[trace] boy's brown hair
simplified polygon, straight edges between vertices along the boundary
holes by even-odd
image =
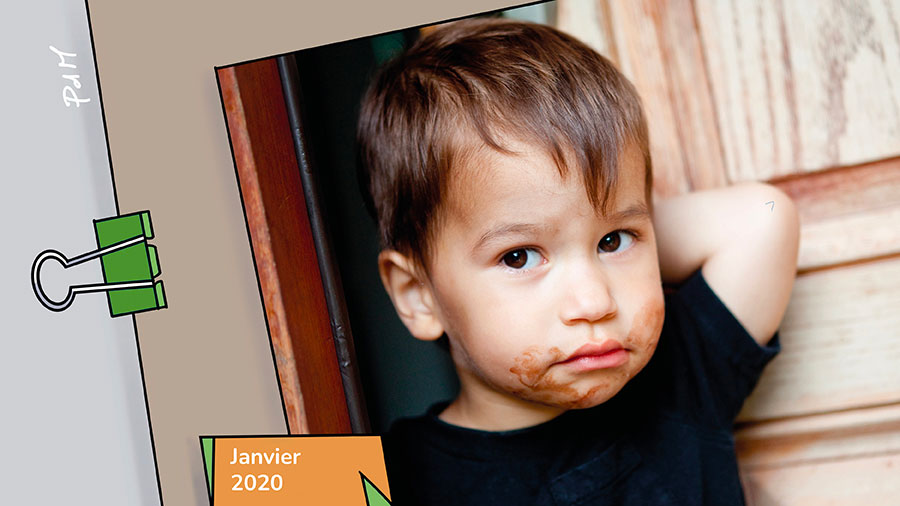
[[[605,212],[609,193],[615,185],[619,158],[628,145],[636,146],[645,159],[648,206],[652,174],[646,123],[636,89],[608,60],[579,41],[548,26],[494,18],[474,18],[438,27],[380,70],[362,100],[357,136],[361,183],[369,189],[369,207],[376,214],[382,246],[409,255],[424,269],[436,219],[446,198],[452,171],[480,139],[487,147],[512,155],[501,139],[511,138],[541,146],[553,159],[564,178],[571,164],[578,169],[591,204]]]

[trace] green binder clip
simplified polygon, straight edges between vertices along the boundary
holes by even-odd
[[[81,293],[106,292],[111,317],[165,308],[166,304],[162,281],[153,279],[161,275],[156,248],[146,243],[153,235],[149,211],[135,213],[93,221],[98,249],[70,259],[55,250],[45,250],[35,259],[32,269],[33,288],[38,299],[46,308],[55,311],[63,311],[72,304],[76,295]],[[43,290],[40,280],[41,264],[52,258],[68,268],[100,257],[104,283],[70,286],[65,298],[60,301],[51,300]]]

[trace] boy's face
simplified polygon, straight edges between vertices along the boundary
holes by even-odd
[[[547,412],[595,406],[611,398],[646,365],[655,349],[663,321],[664,307],[655,240],[644,185],[644,165],[640,156],[628,151],[623,158],[608,217],[600,214],[590,205],[577,169],[570,169],[566,179],[561,179],[553,160],[543,153],[520,143],[509,146],[520,155],[505,155],[486,148],[471,157],[465,167],[457,168],[432,246],[428,280],[436,314],[450,340],[452,355],[461,380],[461,395],[475,410],[486,414],[496,405]]]

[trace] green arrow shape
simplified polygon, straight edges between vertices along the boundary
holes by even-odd
[[[213,494],[212,486],[213,472],[213,452],[214,438],[210,437],[200,437],[201,443],[201,448],[203,456],[205,469],[208,481],[208,493],[211,498]]]
[[[391,506],[390,502],[382,492],[360,471],[359,473],[361,477],[366,496],[366,506]]]

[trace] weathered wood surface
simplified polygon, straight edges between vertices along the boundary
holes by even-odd
[[[287,315],[282,299],[280,283],[275,266],[272,249],[269,245],[271,232],[267,223],[257,167],[253,154],[253,146],[248,129],[248,122],[245,116],[235,66],[216,71],[225,109],[235,166],[238,173],[244,210],[250,235],[258,279],[263,295],[269,333],[276,359],[276,368],[289,427],[290,433],[307,433],[309,429],[303,406],[300,384],[288,330]]]
[[[657,168],[655,192],[666,195],[742,181],[763,180],[894,157],[900,150],[900,3],[895,0],[861,0],[853,2],[724,2],[713,0],[627,1],[591,2],[559,0],[558,25],[612,59],[635,84],[643,98],[650,124],[652,151]]]
[[[744,421],[767,419],[900,402],[900,285],[900,256],[851,266],[808,273],[798,277],[785,318],[781,327],[782,351],[767,368],[754,393],[747,400],[739,418]]]
[[[801,220],[801,239],[798,266],[801,271],[900,253],[900,157],[872,163],[821,172],[776,182],[779,187],[791,196],[798,208]]]
[[[280,78],[275,60],[267,59],[218,70],[230,137],[272,344],[291,433],[349,433],[351,429],[348,410],[336,354],[328,310]]]
[[[742,476],[747,502],[753,506],[826,506],[887,505],[896,504],[900,493],[900,455],[895,454],[852,459],[840,459],[812,464],[746,472]]]
[[[746,425],[738,428],[735,434],[739,456],[743,470],[767,469],[840,459],[865,457],[900,452],[900,404],[889,405],[782,419]]]
[[[694,7],[705,54],[729,181],[765,180],[779,176],[865,162],[896,156],[900,149],[900,2],[893,0],[873,0],[804,2],[788,0],[766,2],[695,0]]]

